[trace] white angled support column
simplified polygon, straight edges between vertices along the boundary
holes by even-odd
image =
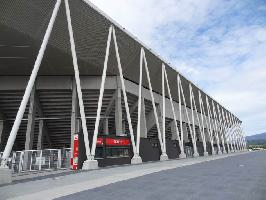
[[[166,146],[165,129],[165,87],[164,70],[165,66],[163,64],[162,66],[162,135],[163,147],[163,151],[164,149],[163,153],[160,158],[162,160],[167,160],[168,158],[168,157],[166,153]]]
[[[208,124],[207,122],[208,126],[208,131],[211,142],[211,145],[212,155],[216,154],[216,152],[214,152],[214,148],[213,133],[213,126],[211,120],[211,113],[210,111],[209,100],[207,96],[206,97],[205,101],[206,99],[207,112],[208,116],[207,114],[208,120]]]
[[[162,155],[160,157],[161,160],[165,160],[167,157],[165,150],[163,146],[162,136],[160,128],[159,121],[158,117],[157,110],[155,103],[154,94],[153,96],[153,91],[150,79],[149,71],[146,58],[144,49],[142,48],[143,53],[143,57],[145,69],[147,77],[149,87],[150,95],[151,95],[153,111],[156,124],[158,135],[158,137],[160,144]]]
[[[221,113],[222,117],[223,125],[223,134],[227,147],[227,153],[230,153],[231,152],[229,144],[229,142],[228,138],[226,134],[227,130],[227,124],[226,119],[224,114],[224,110],[222,107],[221,111],[222,115]]]
[[[140,65],[139,82],[139,89],[138,108],[138,115],[137,128],[137,132],[136,149],[136,158],[132,159],[132,163],[135,163],[142,162],[142,161],[139,155],[140,147],[140,134],[141,118],[142,98],[142,89],[143,67],[143,48],[141,48],[140,55]]]
[[[190,134],[191,134],[192,141],[194,153],[193,155],[194,157],[198,157],[199,156],[196,143],[195,139],[194,134],[192,131],[191,127],[191,123],[188,113],[187,109],[186,100],[184,94],[181,80],[179,74],[178,74],[177,78],[178,82],[178,86],[180,89],[180,90],[184,104],[186,116],[188,121]],[[193,120],[193,117],[192,118]]]
[[[203,145],[203,152],[204,150],[203,154],[204,156],[208,156],[208,153],[206,147],[206,143],[204,130],[203,125],[204,127],[203,123],[202,112],[201,115],[201,122],[198,115],[197,107],[196,106],[194,94],[191,86],[191,93],[193,105],[191,106],[194,106],[196,118],[197,118],[198,123],[201,136]],[[200,101],[199,99],[199,103],[200,105]],[[192,111],[193,113],[193,108]]]
[[[234,153],[236,150],[235,141],[234,140],[234,136],[231,130],[233,129],[234,125],[231,117],[231,113],[228,113],[228,117],[230,124],[230,130],[229,135],[230,133],[232,148]]]
[[[205,122],[208,134],[210,139],[211,147],[213,150],[213,144],[212,137],[210,135],[209,130],[209,126],[207,121],[207,117],[204,110],[204,104],[203,104],[200,90],[198,90],[199,100],[200,109],[201,117],[202,133],[204,138],[205,144],[205,148],[207,148],[206,142],[206,138],[204,128],[204,124],[203,115],[205,118]],[[210,154],[207,152],[208,151],[204,152],[204,156],[208,156]]]
[[[114,27],[111,25],[109,29],[106,51],[104,65],[102,76],[102,80],[100,89],[100,93],[98,102],[97,113],[94,131],[91,152],[91,160],[94,160],[95,153],[96,149],[96,145],[98,134],[99,125],[102,106],[103,95],[104,91],[104,87],[106,78],[106,74],[108,62],[110,47],[111,39],[113,38],[115,49],[116,58],[118,66],[119,74],[121,85],[121,87],[123,94],[125,106],[127,119],[129,127],[130,134],[132,147],[134,155],[134,157],[138,157],[136,149],[135,141],[133,131],[130,114],[127,97],[126,93],[124,80],[123,75],[119,52],[117,43],[115,31]],[[89,160],[88,163],[90,162]]]
[[[219,129],[220,135],[222,142],[223,149],[223,153],[226,153],[226,150],[224,140],[223,129],[224,131],[223,126],[221,115],[220,109],[218,104],[216,104],[218,113],[219,125]]]
[[[239,140],[238,136],[239,124],[237,121],[236,117],[234,115],[233,120],[236,127],[235,135],[236,145],[238,152],[240,149]]]
[[[117,43],[115,31],[114,27],[112,27],[112,32],[115,48],[116,57],[118,65],[119,75],[122,88],[123,95],[124,99],[125,106],[127,118],[128,123],[129,127],[130,134],[133,151],[134,155],[133,157],[135,160],[136,161],[131,163],[135,164],[133,163],[138,163],[142,161],[138,154],[137,155],[135,141],[134,136],[131,119],[130,114],[127,97],[124,80],[123,75],[122,67],[121,65],[120,56]],[[96,142],[97,138],[94,138],[94,144],[92,145],[96,144]],[[93,150],[94,152],[95,150],[95,146]]]
[[[20,126],[23,115],[33,87],[39,70],[48,41],[55,21],[61,2],[61,0],[57,0],[50,20],[46,31],[43,40],[36,60],[29,80],[22,100],[16,116],[15,121],[12,128],[3,154],[2,159],[0,170],[0,184],[2,183],[6,183],[11,182],[11,173],[9,169],[7,168],[6,164],[14,144],[19,127]]]
[[[145,108],[144,99],[142,95],[142,87],[143,69],[143,50],[144,52],[143,48],[141,48],[140,55],[140,64],[139,83],[139,88],[138,109],[138,116],[137,127],[137,131],[136,150],[136,156],[132,158],[131,163],[141,163],[142,161],[141,157],[139,156],[140,148],[141,124],[142,122],[144,126],[143,128],[145,132],[145,136],[147,136],[146,119],[145,112]]]
[[[179,111],[180,127],[181,136],[180,141],[181,142],[183,147],[183,152],[184,150],[184,136],[183,125],[182,114],[181,95],[179,80],[180,78],[178,74],[177,79],[178,95],[178,99],[179,103],[178,101]],[[179,158],[186,158],[186,153],[185,155],[184,151],[182,155],[182,151],[181,154],[180,153]]]
[[[65,0],[66,17],[67,17],[68,30],[70,39],[71,51],[75,76],[77,91],[78,98],[80,111],[81,120],[85,146],[87,159],[90,160],[94,160],[86,164],[84,161],[83,167],[85,166],[86,169],[90,169],[97,168],[98,166],[97,161],[95,161],[92,157],[91,159],[91,155],[89,143],[88,132],[87,128],[86,121],[84,106],[83,102],[81,86],[80,81],[79,71],[76,53],[72,25],[71,21],[71,17],[68,0]]]
[[[228,112],[225,112],[225,117],[227,124],[227,136],[229,141],[230,147],[230,151],[231,153],[234,152],[232,142],[232,138],[230,133],[231,125],[228,115]]]
[[[112,26],[110,26],[108,34],[108,38],[107,41],[105,58],[104,62],[104,66],[102,75],[102,79],[100,88],[100,92],[97,109],[97,113],[96,118],[94,131],[93,136],[92,146],[91,151],[91,158],[84,162],[85,166],[83,164],[83,169],[89,169],[91,165],[89,164],[93,162],[97,162],[98,161],[94,161],[94,157],[96,149],[96,143],[98,135],[98,131],[99,127],[100,118],[102,103],[103,95],[104,91],[104,87],[106,78],[106,74],[108,61],[109,56],[110,46],[112,34],[112,30],[113,30]],[[98,167],[98,162],[97,165]]]
[[[238,151],[237,139],[236,134],[236,130],[237,124],[235,123],[233,114],[231,114],[231,118],[233,126],[232,130],[231,130],[233,137],[235,149],[235,151]]]
[[[222,154],[220,147],[220,142],[218,130],[218,125],[217,123],[218,119],[217,121],[216,111],[213,100],[212,101],[213,115],[214,119],[213,117],[214,121],[215,127],[215,134],[217,142],[218,152],[218,154]]]
[[[192,92],[192,88],[191,84],[189,84],[190,98],[190,102],[192,117],[192,126],[193,134],[192,132],[193,137],[192,137],[193,139],[192,140],[194,148],[195,149],[197,149],[196,138],[195,122],[194,114],[193,103]],[[194,152],[193,156],[196,157],[198,157],[199,156],[198,151],[194,151]]]
[[[169,84],[168,77],[165,67],[164,63],[163,65],[162,63],[163,72],[164,70],[164,75],[162,76],[163,80],[165,77],[166,83],[166,84],[170,100],[172,113],[173,115],[174,120],[174,124],[175,128],[174,128],[179,144],[180,149],[180,153],[179,158],[185,158],[186,156],[184,152],[183,138],[182,136],[182,140],[181,140],[178,128],[177,123],[176,113],[174,107],[172,96]],[[165,116],[165,111],[164,114]],[[165,99],[165,96],[164,97]],[[181,113],[181,110],[180,111]],[[165,132],[165,129],[164,130]]]

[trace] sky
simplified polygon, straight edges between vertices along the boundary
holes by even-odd
[[[92,0],[90,1],[112,18],[141,41],[152,49],[163,58],[171,63],[171,65],[224,106],[231,111],[242,120],[245,134],[250,135],[266,132],[266,0],[165,0],[161,1],[157,0]]]

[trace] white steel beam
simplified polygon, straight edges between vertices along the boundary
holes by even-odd
[[[67,20],[69,36],[70,40],[71,50],[73,64],[75,76],[77,91],[78,99],[79,103],[79,107],[81,119],[83,133],[87,159],[91,159],[91,155],[89,143],[87,126],[86,123],[86,119],[85,114],[83,101],[82,94],[81,86],[80,81],[79,70],[78,65],[76,52],[74,39],[72,26],[71,17],[68,0],[65,0],[65,7]]]
[[[234,151],[232,141],[232,137],[230,133],[231,126],[231,122],[230,122],[229,118],[228,114],[229,115],[227,111],[225,114],[225,117],[228,125],[227,134],[227,135],[229,139],[230,147],[232,153]]]
[[[231,140],[234,153],[236,150],[235,141],[234,140],[234,136],[231,130],[230,130],[230,133],[229,131],[231,138]],[[230,129],[231,129],[232,129],[234,125],[232,119],[231,115],[232,117],[231,113],[228,113],[228,118],[230,122],[230,126],[231,124]]]
[[[196,137],[195,122],[194,113],[193,105],[192,92],[192,88],[191,84],[189,84],[190,98],[190,102],[192,117],[192,126],[193,134],[192,132],[193,138],[193,147],[194,145],[197,150]],[[196,157],[200,156],[199,155],[198,152],[194,152],[193,156]]]
[[[237,130],[235,134],[236,140],[237,149],[240,150],[239,140],[238,131],[238,130],[240,126],[238,122],[237,121],[236,116],[235,118],[235,115],[233,119],[235,124],[236,124]]]
[[[223,149],[223,153],[226,153],[226,150],[224,141],[224,137],[223,130],[224,132],[223,126],[223,122],[222,121],[220,109],[218,104],[216,104],[217,109],[218,113],[219,125],[219,129],[220,135],[222,142]]]
[[[233,133],[234,137],[235,148],[238,152],[238,147],[237,138],[235,130]],[[234,115],[230,115],[232,116],[232,120],[235,128],[236,126],[237,128],[237,124],[234,119]]]
[[[227,153],[230,153],[231,152],[229,144],[229,139],[226,133],[227,133],[228,127],[226,119],[224,113],[224,109],[221,109],[222,114],[223,128],[223,132],[227,147]]]
[[[121,84],[124,100],[126,112],[129,128],[131,140],[134,156],[135,158],[136,156],[138,160],[141,160],[139,156],[139,155],[136,154],[136,148],[134,136],[131,119],[130,114],[127,97],[124,80],[123,75],[123,73],[121,63],[120,56],[118,48],[116,36],[114,27],[112,25],[112,32],[115,48],[116,57],[118,66],[118,68],[120,76],[119,75]],[[94,144],[92,145],[96,146],[96,142],[97,138],[94,138]],[[95,146],[93,150],[94,151],[95,151]],[[94,153],[96,152],[92,152]],[[99,114],[100,116],[100,113]]]
[[[178,95],[178,99],[179,113],[180,127],[181,137],[180,135],[180,140],[183,146],[183,152],[184,150],[184,134],[183,127],[182,112],[181,98],[181,94],[179,81],[180,79],[179,74],[177,75],[177,79]],[[184,155],[180,154],[180,158],[185,158],[186,156],[185,152]]]
[[[205,114],[204,105],[202,99],[200,90],[198,90],[199,100],[200,110],[201,114],[201,118],[202,126],[203,126],[204,123],[203,118],[204,115],[206,127],[208,135],[210,140],[211,146],[211,150],[212,152],[211,151],[212,156],[214,152],[213,141],[213,137],[210,131],[211,127],[210,129],[210,124],[207,120],[207,117],[209,120],[209,117]],[[204,131],[204,127],[201,128],[203,129],[203,135],[204,133],[205,135]],[[206,138],[205,138],[205,142],[206,142]],[[204,135],[204,137],[206,136]]]
[[[150,79],[149,71],[146,58],[144,49],[142,47],[143,55],[143,59],[146,73],[149,87],[150,94],[152,101],[153,111],[156,124],[158,134],[158,138],[159,140],[162,153],[162,155],[160,157],[161,161],[162,160],[168,159],[168,157],[163,146],[162,136],[160,128],[159,121],[158,117],[157,110],[155,103],[154,94],[153,96],[153,91]]]
[[[193,107],[191,109],[193,113],[193,108],[194,106],[196,118],[198,122],[201,136],[203,145],[203,147],[204,153],[203,151],[204,156],[208,156],[208,153],[206,147],[206,143],[204,130],[203,125],[204,127],[203,120],[201,117],[202,121],[201,122],[198,115],[198,111],[196,106],[194,94],[191,86],[191,93],[193,105],[192,105]],[[200,105],[200,102],[199,103]],[[202,116],[202,113],[201,114]]]
[[[214,151],[214,147],[213,142],[214,144],[213,137],[213,127],[211,121],[211,119],[210,110],[208,97],[206,95],[205,101],[206,99],[207,112],[208,124],[207,122],[209,136],[211,141],[212,155],[214,155],[214,152],[216,155],[216,151],[215,153]]]
[[[196,132],[192,132],[191,125],[191,121],[190,121],[187,109],[186,100],[184,94],[181,80],[179,74],[177,77],[178,81],[178,85],[180,89],[182,96],[182,97],[184,104],[186,116],[188,121],[189,129],[191,135],[193,147],[194,152],[193,156],[196,157],[198,157],[199,156],[196,143],[195,135],[194,133]],[[191,108],[191,112],[193,113],[193,111]],[[193,115],[192,118],[193,120]]]
[[[136,147],[135,142],[133,131],[130,114],[125,86],[120,58],[117,42],[116,37],[115,30],[113,26],[111,25],[109,29],[106,51],[104,65],[102,76],[102,80],[100,89],[100,93],[98,102],[97,113],[94,131],[91,152],[91,160],[94,160],[95,153],[96,149],[96,145],[98,134],[98,133],[100,118],[104,89],[105,82],[106,78],[106,74],[109,56],[110,47],[111,39],[113,38],[115,48],[116,58],[118,66],[119,74],[124,100],[127,118],[130,134],[133,152],[134,154],[133,158],[134,162],[133,162],[134,164],[137,159],[137,162],[141,162],[139,155],[137,155]]]
[[[94,131],[93,135],[93,139],[91,151],[91,160],[94,160],[94,158],[96,147],[96,143],[98,135],[98,130],[99,126],[101,109],[102,105],[102,102],[104,90],[104,86],[106,78],[106,74],[108,61],[110,49],[111,40],[113,28],[114,27],[110,26],[108,36],[106,48],[106,52],[105,56],[104,65],[102,76],[101,86],[100,88],[100,92],[97,109],[97,113],[96,118]]]
[[[179,158],[185,158],[186,156],[184,152],[183,138],[181,141],[179,134],[179,132],[177,124],[176,112],[175,111],[173,102],[170,88],[168,78],[167,73],[165,69],[165,65],[163,63],[162,66],[164,72],[162,76],[162,80],[163,79],[165,78],[166,82],[166,84],[170,100],[171,108],[174,120],[175,129],[178,141],[179,142],[180,152]],[[163,92],[163,98],[165,98],[165,94]],[[165,118],[165,114],[165,110],[164,110],[163,114],[164,114],[164,118]],[[165,127],[163,130],[165,131]],[[165,109],[165,107],[164,105],[164,109]],[[181,111],[182,110],[178,111],[181,112]],[[165,119],[164,120],[164,122],[165,123]],[[165,125],[165,124],[164,125],[164,127],[166,126]],[[164,103],[165,104],[165,100]]]
[[[142,78],[143,74],[142,76],[143,68],[143,50],[141,47],[140,56],[140,66],[139,83],[139,89],[138,93],[139,91],[138,106],[138,112],[137,117],[138,115],[137,128],[137,134],[136,149],[136,153],[139,154],[140,144],[140,133],[141,117],[141,110],[142,106],[141,105],[142,101],[141,103],[142,93]]]
[[[162,108],[162,138],[163,142],[164,152],[166,152],[166,145],[165,130],[165,82],[164,73],[165,67],[162,63],[162,77],[161,75],[162,81],[162,97],[161,95],[162,101],[162,105],[163,103]]]
[[[216,135],[215,126],[215,120],[212,116],[212,113],[210,108],[209,101],[206,95],[206,101],[208,113],[210,125],[211,127],[212,136],[215,137],[216,137],[216,141],[217,139]],[[215,136],[212,135],[214,134]],[[217,149],[219,150],[219,148]],[[217,152],[219,153],[219,151]],[[218,144],[218,141],[217,142]]]
[[[61,2],[61,0],[57,0],[54,9],[44,36],[42,43],[35,62],[31,75],[29,80],[22,100],[19,108],[12,128],[3,154],[1,164],[1,168],[6,168],[7,159],[8,159],[16,138],[17,133],[22,120],[25,109],[31,93],[31,91],[33,87],[40,67],[47,44],[50,37],[51,32],[58,12]]]
[[[212,108],[213,113],[215,128],[215,134],[217,142],[218,152],[218,154],[222,154],[220,146],[219,132],[218,128],[217,119],[216,111],[213,100],[212,101],[212,106],[213,110]]]

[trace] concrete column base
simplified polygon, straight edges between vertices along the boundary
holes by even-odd
[[[134,156],[131,160],[131,164],[138,164],[142,163],[142,158],[139,156]]]
[[[0,168],[0,185],[3,184],[11,183],[12,181],[12,174],[10,169],[8,168]]]
[[[184,159],[182,158],[186,158],[186,154],[183,152],[179,154],[179,158]]]
[[[204,152],[204,155],[205,157],[210,155],[209,154],[208,152]]]
[[[219,155],[221,155],[224,154],[220,151],[219,150],[217,154]]]
[[[168,155],[166,153],[162,153],[164,154],[161,154],[160,159],[160,161],[163,161],[168,160]]]
[[[96,160],[88,160],[84,161],[82,168],[82,170],[87,170],[98,169],[98,161]]]
[[[193,153],[193,157],[199,157],[199,153],[198,152],[194,152],[196,153]]]

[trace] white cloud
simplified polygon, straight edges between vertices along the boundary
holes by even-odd
[[[166,0],[162,1],[150,0],[92,0],[93,3],[105,12],[146,44],[172,63],[182,73],[195,82],[223,105],[234,112],[243,121],[243,125],[248,135],[262,131],[266,131],[266,60],[266,19],[265,15],[258,15],[265,10],[265,5],[255,5],[245,4],[245,1],[239,2],[234,1],[186,0]]]
[[[193,22],[195,26],[202,20],[204,19],[210,3],[210,0],[202,0],[200,4],[193,0],[166,0],[162,1],[152,0],[115,0],[111,1],[103,0],[90,0],[97,6],[110,16],[116,21],[128,30],[138,37],[147,44],[151,44],[153,40],[153,35],[157,28],[164,25],[175,22],[179,22],[184,24]]]

